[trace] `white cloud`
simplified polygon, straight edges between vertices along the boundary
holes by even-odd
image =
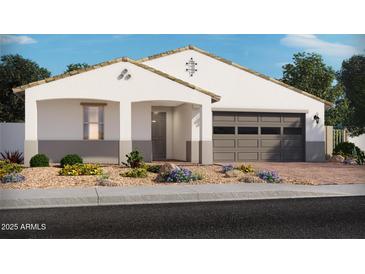
[[[36,43],[38,42],[34,39],[28,36],[22,35],[0,35],[0,44],[31,44]]]
[[[329,56],[344,57],[349,57],[355,54],[361,53],[361,50],[357,48],[352,46],[339,43],[335,43],[327,42],[318,38],[316,35],[306,34],[304,35],[287,35],[280,40],[281,44],[285,46],[295,48],[299,48],[309,52],[316,52],[325,55]]]

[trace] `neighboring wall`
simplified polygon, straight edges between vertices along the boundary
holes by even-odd
[[[17,150],[23,153],[24,149],[24,141],[25,135],[24,130],[25,128],[24,123],[0,123],[0,152],[2,152],[8,150],[12,151]]]
[[[349,137],[348,140],[350,142],[352,142],[357,146],[363,151],[365,151],[365,134],[362,134],[362,135],[355,137]]]

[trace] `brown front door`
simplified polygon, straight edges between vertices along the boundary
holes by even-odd
[[[151,131],[152,139],[152,159],[155,160],[165,160],[166,158],[166,113],[164,112],[152,112],[152,116],[151,114],[152,120],[152,127],[151,125],[152,133]]]

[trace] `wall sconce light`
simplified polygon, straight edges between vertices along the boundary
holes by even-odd
[[[313,118],[316,122],[318,125],[320,118],[318,114],[319,113],[316,113]]]

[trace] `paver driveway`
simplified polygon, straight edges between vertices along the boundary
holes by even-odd
[[[277,170],[280,176],[292,181],[295,183],[322,184],[336,184],[359,183],[365,183],[365,165],[348,165],[340,163],[334,163],[330,162],[322,163],[293,162],[288,163],[262,162],[253,162],[252,164],[256,170]]]

